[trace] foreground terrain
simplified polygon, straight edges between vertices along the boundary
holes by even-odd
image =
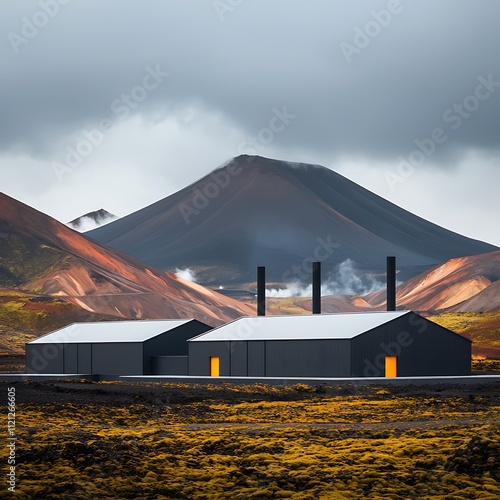
[[[17,491],[19,498],[68,499],[78,498],[255,499],[282,498],[307,499],[404,498],[495,499],[500,497],[499,384],[453,386],[445,385],[415,387],[327,386],[296,385],[287,387],[216,385],[57,382],[1,382],[5,395],[8,386],[15,386],[17,410]]]

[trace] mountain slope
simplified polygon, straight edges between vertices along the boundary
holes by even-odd
[[[46,295],[56,296],[91,312],[126,318],[182,318],[193,317],[209,324],[220,324],[228,320],[253,313],[253,308],[221,295],[194,283],[184,281],[171,274],[158,271],[126,255],[92,241],[51,218],[5,195],[0,193],[0,286]]]
[[[485,254],[452,259],[397,286],[397,303],[399,308],[423,311],[440,310],[455,311],[480,312],[500,310],[500,298],[498,294],[500,282],[500,251]],[[368,295],[364,297],[369,306],[380,309],[385,307],[385,291],[383,290]]]
[[[452,308],[453,311],[462,312],[475,312],[480,313],[487,312],[500,311],[500,281],[496,281],[475,295],[458,304]]]
[[[383,272],[387,255],[397,255],[401,278],[405,279],[451,258],[498,250],[494,246],[464,237],[422,219],[400,208],[325,167],[284,162],[243,154],[195,183],[156,203],[87,234],[92,238],[132,255],[160,269],[169,270],[182,266],[194,267],[204,283],[254,282],[255,266],[266,265],[269,280],[279,282],[295,279],[309,281],[310,260],[323,260],[325,275],[349,257],[361,271]]]

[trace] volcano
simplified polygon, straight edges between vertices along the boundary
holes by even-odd
[[[218,325],[241,316],[253,314],[254,309],[199,285],[181,279],[172,274],[159,271],[129,256],[95,242],[90,241],[80,234],[46,215],[0,192],[0,288],[16,290],[44,297],[55,297],[79,307],[87,312],[128,319],[194,318],[212,325]]]
[[[183,266],[193,268],[204,284],[246,283],[255,281],[255,270],[258,265],[266,266],[268,280],[273,282],[310,281],[311,260],[322,260],[325,276],[346,259],[351,259],[361,272],[383,273],[386,255],[397,255],[400,279],[407,279],[451,258],[490,252],[499,248],[460,235],[429,222],[387,201],[328,168],[317,165],[285,162],[256,156],[241,155],[189,186],[147,207],[86,234],[93,239],[129,254],[157,268],[170,271]]]

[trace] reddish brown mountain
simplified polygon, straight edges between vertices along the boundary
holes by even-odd
[[[458,312],[481,312],[500,311],[500,281],[496,281],[486,288],[477,294],[461,303],[453,309]]]
[[[452,259],[397,286],[397,299],[398,307],[414,310],[425,311],[443,311],[480,312],[500,310],[500,251],[485,254]],[[380,309],[385,308],[385,291],[381,290],[364,297],[369,307]]]
[[[493,312],[500,311],[500,251],[479,255],[452,259],[403,283],[397,287],[397,308],[426,312]],[[364,296],[340,295],[328,295],[322,297],[322,311],[326,313],[351,312],[373,310],[386,310],[386,290],[385,288]],[[299,313],[307,313],[311,311],[311,298],[291,297],[284,299],[269,299],[271,312],[284,314],[288,311]]]
[[[210,324],[217,325],[240,316],[254,314],[254,309],[194,283],[183,281],[172,274],[159,271],[124,254],[87,239],[78,233],[44,214],[0,193],[0,287],[13,288],[42,295],[52,295],[77,305],[86,311],[126,318],[183,318],[192,317]]]

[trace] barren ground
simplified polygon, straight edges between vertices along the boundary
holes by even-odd
[[[303,384],[281,387],[258,384],[250,386],[147,383],[102,383],[50,381],[0,383],[5,395],[10,384],[16,390],[17,486],[18,498],[45,499],[145,498],[184,499],[244,499],[291,498],[295,499],[418,498],[468,499],[475,498],[500,498],[499,384],[373,387],[360,385],[344,386],[311,386]]]

